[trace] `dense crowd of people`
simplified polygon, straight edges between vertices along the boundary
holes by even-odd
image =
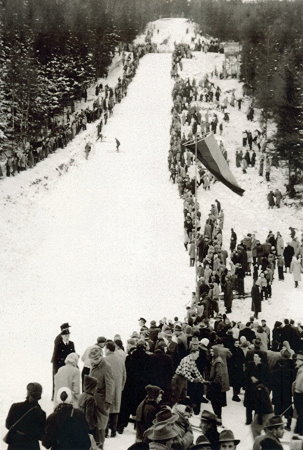
[[[40,449],[39,440],[45,448],[56,450],[85,450],[103,448],[107,437],[114,438],[123,432],[130,422],[135,424],[134,443],[129,449],[234,450],[240,442],[232,431],[222,427],[222,412],[228,402],[227,392],[232,388],[232,402],[241,402],[240,395],[244,394],[243,415],[238,421],[251,427],[255,450],[283,449],[281,441],[285,429],[291,430],[295,411],[295,431],[298,441],[303,434],[303,325],[288,317],[276,322],[272,331],[264,320],[257,321],[262,302],[272,296],[272,285],[277,272],[279,281],[283,281],[287,268],[293,274],[296,287],[302,270],[303,242],[299,240],[294,229],[290,229],[291,237],[286,246],[280,232],[276,236],[270,230],[263,244],[250,232],[240,240],[232,228],[228,252],[223,243],[224,212],[220,201],[216,198],[202,229],[200,207],[196,199],[196,182],[188,173],[194,157],[186,150],[184,143],[198,134],[202,137],[211,130],[216,133],[216,114],[209,115],[202,120],[200,108],[191,105],[197,100],[208,103],[212,93],[220,104],[221,91],[207,77],[197,86],[193,81],[181,79],[177,73],[181,61],[188,49],[181,45],[174,51],[172,76],[176,79],[173,96],[171,139],[168,161],[172,181],[178,185],[179,194],[184,203],[184,247],[189,253],[189,264],[196,267],[197,287],[185,312],[185,317],[164,318],[158,322],[140,317],[137,329],[130,333],[125,349],[119,334],[112,337],[100,336],[88,346],[81,358],[83,365],[81,373],[75,344],[70,340],[70,323],[63,323],[55,340],[52,358],[54,411],[47,417],[39,404],[43,387],[35,381],[27,385],[26,401],[11,405],[6,421],[8,433],[5,437],[9,450]],[[245,279],[248,275],[254,280],[251,292],[253,314],[245,323],[233,321],[231,315],[234,295],[246,296]],[[212,177],[208,172],[199,166],[199,184],[209,190]],[[200,416],[200,426],[195,430],[190,421],[192,415]],[[133,71],[137,66],[138,54],[133,60]],[[212,411],[201,407],[210,403]],[[194,439],[194,430],[199,432],[199,436]],[[220,113],[224,117],[224,101]],[[110,98],[110,88],[105,97]],[[223,145],[222,152],[228,158]],[[291,443],[295,449],[295,437]]]
[[[112,115],[115,104],[120,103],[122,99],[126,96],[129,84],[132,80],[136,73],[140,58],[147,53],[157,51],[156,46],[148,40],[143,44],[126,44],[121,51],[121,59],[123,70],[121,76],[115,86],[111,87],[107,84],[101,83],[97,83],[95,87],[95,97],[92,106],[85,106],[87,101],[88,91],[86,87],[81,94],[83,101],[83,108],[79,111],[75,112],[73,102],[71,111],[68,111],[64,121],[54,118],[49,128],[42,128],[40,134],[30,142],[26,142],[24,149],[17,149],[13,153],[0,152],[0,178],[10,177],[33,167],[58,149],[66,147],[67,145],[74,137],[87,128],[87,124],[98,121],[97,128],[97,137],[102,139],[102,129]]]

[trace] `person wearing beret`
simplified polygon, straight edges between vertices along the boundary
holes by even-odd
[[[46,421],[46,414],[41,408],[38,402],[41,398],[42,391],[42,387],[39,383],[33,382],[27,385],[27,392],[26,401],[12,404],[8,413],[6,420],[6,427],[9,431],[6,443],[8,443],[8,450],[19,450],[23,449],[32,450],[40,450],[39,442],[42,438]]]

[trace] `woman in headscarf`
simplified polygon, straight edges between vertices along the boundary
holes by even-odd
[[[46,422],[45,433],[42,439],[42,443],[45,448],[55,450],[89,450],[91,446],[91,441],[89,435],[89,429],[83,412],[73,407],[72,402],[72,391],[67,387],[62,387],[57,391],[56,398],[56,402],[58,405],[52,414],[47,418]]]

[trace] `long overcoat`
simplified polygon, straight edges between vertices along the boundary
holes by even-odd
[[[97,413],[98,429],[105,429],[108,421],[109,412],[109,408],[106,408],[105,402],[111,405],[113,401],[114,395],[115,384],[112,369],[109,363],[103,358],[97,366],[91,368],[90,375],[98,380],[96,394],[95,392],[95,397],[97,405]]]
[[[110,413],[120,413],[121,401],[122,392],[126,381],[126,375],[125,362],[116,352],[112,352],[107,355],[105,359],[110,365],[112,370],[114,381],[114,393],[112,403],[110,409]]]
[[[290,271],[293,275],[294,281],[297,282],[301,281],[301,275],[302,267],[300,261],[296,260],[292,260],[290,267]]]
[[[262,312],[261,311],[261,295],[260,291],[259,286],[255,285],[253,285],[251,291],[252,303],[251,307],[251,311],[253,311],[256,313]]]

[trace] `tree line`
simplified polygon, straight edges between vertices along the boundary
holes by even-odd
[[[281,159],[288,163],[290,180],[295,181],[296,172],[303,169],[303,52],[302,48],[303,10],[303,0],[288,1],[284,0],[261,1],[254,3],[243,3],[238,0],[103,0],[0,0],[0,148],[15,148],[39,133],[42,126],[48,126],[51,119],[80,98],[84,90],[92,81],[105,74],[119,43],[130,43],[149,21],[164,17],[187,17],[199,24],[203,34],[207,34],[224,41],[235,40],[242,44],[241,79],[252,95],[256,106],[261,108],[264,128],[272,118],[276,122],[275,148]]]

